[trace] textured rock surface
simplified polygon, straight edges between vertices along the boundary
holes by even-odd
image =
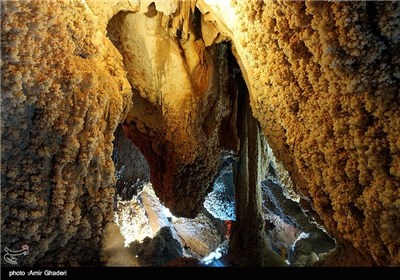
[[[321,229],[321,225],[317,225],[313,215],[302,210],[298,202],[300,202],[292,199],[297,197],[293,193],[293,186],[291,180],[287,180],[287,172],[282,172],[282,166],[271,161],[268,167],[268,172],[266,176],[266,180],[262,182],[263,209],[264,217],[268,224],[266,230],[273,249],[278,252],[283,256],[288,254],[288,259],[291,265],[299,266],[301,264],[310,266],[312,264],[308,260],[311,253],[316,254],[317,258],[312,259],[314,262],[325,253],[332,251],[335,247],[335,242]],[[274,157],[268,153],[268,160],[274,160]],[[304,258],[302,261],[296,261],[300,258]],[[289,183],[289,185],[285,185],[285,181]]]
[[[278,185],[282,187],[282,192],[286,198],[290,199],[296,202],[300,202],[300,197],[294,188],[292,180],[290,175],[288,171],[284,167],[281,162],[277,161],[277,160],[271,148],[270,148],[268,144],[266,145],[267,161],[268,171],[266,175],[266,179],[269,180]]]
[[[113,219],[114,169],[111,158],[113,134],[118,124],[124,117],[131,102],[131,88],[127,80],[121,56],[98,27],[99,21],[81,1],[62,2],[22,1],[1,1],[1,43],[2,65],[1,96],[2,100],[1,119],[2,130],[1,161],[1,207],[2,213],[1,226],[2,248],[19,249],[24,243],[30,247],[30,253],[18,261],[26,265],[38,262],[45,264],[98,264],[102,230]]]
[[[363,256],[371,256],[376,263],[382,265],[400,265],[399,239],[400,235],[400,144],[399,140],[400,126],[399,92],[400,64],[399,37],[400,19],[400,6],[398,2],[355,2],[349,3],[256,1],[243,3],[238,1],[237,11],[240,16],[241,39],[240,44],[250,53],[248,73],[253,108],[276,155],[291,173],[298,189],[316,212],[329,232],[341,242],[354,246]]]
[[[175,228],[185,248],[190,251],[192,255],[199,258],[203,258],[216,248],[223,241],[219,231],[213,224],[210,218],[203,214],[199,214],[195,219],[191,219],[179,218],[173,221],[173,225]]]
[[[179,218],[172,216],[169,212],[161,203],[155,194],[151,184],[147,184],[138,195],[133,197],[130,201],[117,200],[117,209],[115,213],[115,223],[120,227],[120,231],[125,239],[125,245],[127,246],[132,242],[136,241],[135,244],[138,244],[146,238],[153,238],[161,228],[166,227],[170,228],[172,236],[180,243],[183,249],[183,256],[195,257],[201,259],[212,251],[223,241],[226,228],[223,222],[214,218],[209,214],[205,212],[200,214],[194,219]],[[111,261],[105,258],[108,265],[112,265],[121,259],[116,257],[112,252],[105,255],[111,255]],[[115,246],[107,245],[111,242],[107,242],[104,251],[110,251],[109,247],[114,248]],[[111,234],[107,239],[114,241]],[[116,252],[124,252],[117,250],[112,250]]]
[[[144,266],[160,266],[165,265],[175,259],[182,257],[183,250],[180,244],[177,240],[173,238],[171,230],[169,227],[162,227],[153,238],[146,237],[141,244],[137,241],[133,242],[129,245],[129,249],[132,255],[137,255],[139,263]]]
[[[48,3],[37,1],[2,1],[2,109],[1,113],[2,131],[2,181],[2,247],[18,248],[27,243],[32,252],[22,260],[22,264],[40,263],[45,264],[96,264],[100,252],[102,229],[113,219],[114,169],[111,157],[113,136],[118,123],[124,119],[132,102],[131,86],[126,78],[126,67],[129,80],[139,92],[133,95],[134,106],[128,118],[129,126],[134,127],[140,145],[152,168],[152,179],[161,198],[178,214],[193,216],[201,205],[207,190],[216,171],[221,147],[235,149],[235,139],[223,134],[235,120],[232,108],[237,105],[229,93],[228,46],[222,45],[206,50],[199,35],[195,20],[189,21],[189,14],[194,11],[194,4],[188,1],[175,5],[178,1],[168,1],[172,6],[160,1],[155,7],[169,14],[179,10],[171,19],[173,28],[164,34],[169,18],[156,13],[150,2],[143,1],[142,5],[135,1],[102,2],[98,1],[59,1]],[[108,21],[120,11],[140,12],[137,16],[138,22],[148,21],[148,31],[139,24],[133,34],[149,41],[147,45],[137,42],[142,47],[149,47],[151,58],[143,56],[138,65],[145,67],[150,60],[154,63],[145,79],[132,70],[106,36]]]
[[[125,244],[127,245],[134,241],[141,241],[147,237],[152,237],[163,227],[170,227],[174,238],[182,243],[182,241],[178,235],[172,223],[173,218],[169,212],[161,203],[155,194],[151,184],[147,184],[137,196],[133,196],[131,200],[127,201],[121,200],[118,196],[117,203],[117,208],[115,212],[115,222],[120,228],[120,230],[125,239]]]
[[[114,134],[115,138],[113,144],[114,148],[112,157],[115,166],[116,188],[116,194],[124,200],[130,200],[133,195],[137,195],[150,180],[150,169],[146,160],[135,145],[125,136],[122,125],[118,127]]]
[[[193,217],[199,209],[217,168],[221,147],[237,150],[235,107],[236,103],[226,44],[209,46],[229,37],[250,92],[251,105],[276,156],[291,174],[295,187],[301,194],[300,206],[313,213],[341,245],[324,263],[347,265],[400,265],[400,193],[400,112],[399,108],[400,52],[400,2],[336,2],[236,1],[229,7],[229,1],[214,1],[210,8],[205,0],[198,1],[197,5],[203,14],[195,11],[195,1],[155,1],[110,1],[1,1],[2,81],[1,144],[2,246],[17,249],[26,244],[30,246],[30,254],[21,259],[21,264],[94,264],[98,261],[102,231],[113,218],[114,168],[111,160],[113,133],[126,114],[132,99],[134,103],[127,120],[131,137],[149,161],[156,192],[174,213]],[[105,35],[105,30],[119,48],[120,54]],[[132,98],[130,82],[135,89]]]
[[[302,233],[297,239],[287,252],[288,254],[288,260],[292,266],[312,266],[320,259],[326,258],[325,254],[332,254],[333,252],[340,251],[341,247],[339,250],[335,247],[334,241],[329,239],[324,232],[315,230],[310,233]],[[346,263],[341,260],[337,260],[336,266],[346,266]],[[335,266],[334,261],[328,266]],[[357,266],[357,261],[354,261],[353,265]],[[345,258],[351,257],[349,254]],[[353,260],[348,260],[349,262],[353,262]],[[357,252],[355,255],[359,255]],[[369,263],[370,266],[372,263]]]
[[[114,215],[114,221],[120,228],[121,234],[124,236],[126,245],[136,240],[141,241],[146,237],[152,236],[159,230],[157,229],[154,233],[150,225],[150,218],[147,214],[145,209],[141,198],[142,193],[138,196],[134,196],[129,200],[123,200],[118,197],[116,203],[116,209]]]
[[[234,164],[236,159],[232,154],[228,153],[224,153],[220,159],[221,163],[220,164],[218,176],[214,182],[212,191],[208,194],[204,202],[204,206],[207,211],[215,218],[222,220],[236,220],[235,211],[235,195],[234,197],[235,187],[233,181],[233,173],[232,164]]]
[[[140,195],[140,199],[142,202],[144,209],[149,220],[149,225],[154,236],[158,232],[160,228],[167,226],[167,227],[171,227],[171,224],[166,215],[166,210],[164,206],[160,202],[158,198],[155,194],[153,189],[151,185],[147,185],[143,191]],[[178,238],[174,229],[173,234],[175,238]]]
[[[268,245],[266,235],[264,229],[265,224],[262,213],[261,185],[260,185],[261,179],[265,177],[266,167],[265,149],[264,142],[258,123],[251,112],[249,97],[245,89],[239,96],[239,104],[243,105],[238,108],[238,134],[240,141],[240,147],[238,155],[239,159],[233,168],[234,172],[233,180],[235,184],[236,220],[232,225],[231,243],[229,247],[232,262],[236,265],[243,266],[285,266],[286,264]]]
[[[125,122],[131,133],[130,137],[146,157],[151,167],[151,180],[155,191],[160,198],[174,214],[194,218],[201,207],[205,196],[217,171],[219,157],[222,148],[235,149],[237,145],[234,130],[236,99],[233,89],[234,83],[231,66],[228,62],[233,58],[226,43],[206,48],[199,32],[200,17],[188,0],[179,7],[178,13],[188,12],[187,17],[182,23],[175,25],[176,17],[167,17],[150,6],[146,14],[134,13],[120,13],[111,19],[107,29],[110,37],[123,56],[130,82],[137,92],[133,98],[133,106]],[[225,131],[232,131],[233,138],[226,135]]]

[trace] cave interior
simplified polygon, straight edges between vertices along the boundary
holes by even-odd
[[[54,266],[236,267],[241,266],[305,267],[326,266],[400,266],[400,97],[400,2],[250,1],[177,0],[53,1],[46,4],[33,1],[2,1],[2,31],[1,192],[3,265]],[[10,258],[10,248],[22,250],[26,255]]]

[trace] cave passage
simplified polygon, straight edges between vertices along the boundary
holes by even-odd
[[[316,227],[311,225],[296,202],[285,197],[283,193],[285,186],[276,176],[275,160],[271,150],[268,146],[256,120],[252,115],[248,95],[248,90],[232,53],[227,58],[232,66],[230,74],[236,82],[233,90],[238,97],[237,129],[241,145],[238,155],[232,151],[222,151],[218,171],[214,179],[213,186],[204,201],[204,207],[194,219],[175,217],[155,194],[150,181],[150,167],[146,159],[130,138],[131,132],[126,124],[120,125],[115,132],[113,158],[117,182],[114,207],[115,215],[114,221],[118,225],[125,240],[125,245],[133,255],[137,256],[139,265],[159,266],[183,258],[189,258],[197,265],[214,266],[283,265],[283,259],[287,263],[293,263],[297,266],[312,265],[318,258],[315,252],[323,253],[332,248],[329,237]],[[307,240],[312,247],[297,249],[295,247]],[[160,242],[168,242],[168,246],[161,252],[157,251]],[[308,261],[303,261],[306,254]],[[318,244],[326,247],[318,248]]]
[[[196,215],[186,218],[173,215],[165,203],[170,200],[164,196],[166,187],[154,189],[152,182],[158,186],[168,170],[172,155],[165,151],[170,149],[179,154],[180,150],[173,147],[174,143],[163,143],[168,124],[163,106],[165,101],[146,100],[144,92],[155,85],[148,84],[140,85],[141,78],[147,83],[155,83],[149,77],[145,65],[140,66],[143,76],[137,77],[138,73],[133,64],[144,46],[140,46],[140,33],[135,35],[135,24],[156,20],[156,11],[151,7],[152,13],[147,13],[146,17],[124,12],[120,12],[111,19],[107,28],[107,35],[123,57],[129,80],[133,88],[133,107],[124,123],[118,127],[115,133],[113,158],[116,170],[115,220],[125,238],[125,245],[138,259],[139,265],[163,265],[178,259],[193,258],[197,264],[213,266],[283,266],[287,264],[298,266],[309,266],[318,260],[318,255],[334,249],[334,242],[315,225],[309,223],[297,201],[293,201],[284,195],[287,186],[279,180],[278,172],[287,172],[275,168],[275,158],[264,137],[259,124],[253,115],[247,86],[235,57],[228,43],[222,43],[206,48],[207,56],[216,56],[209,65],[218,73],[209,83],[218,85],[209,89],[217,98],[209,96],[212,105],[208,107],[209,112],[200,125],[207,138],[217,135],[219,143],[218,169],[214,171],[211,187],[201,186],[207,190],[206,194],[197,193],[203,202]],[[178,32],[174,40],[166,43],[171,46],[154,54],[163,58],[175,42],[184,53],[187,46],[182,41],[182,33]],[[201,39],[201,25],[198,9],[192,19],[193,36]],[[187,213],[184,209],[191,206],[191,200],[200,198],[186,194],[178,212]],[[220,106],[225,106],[229,112],[218,124],[217,117]],[[160,242],[168,243],[163,252],[156,252]],[[162,128],[152,128],[155,122],[162,123]],[[156,81],[169,73],[158,73],[159,77],[154,77]],[[198,180],[195,185],[207,183]],[[181,57],[184,61],[190,57]],[[191,178],[184,178],[189,183]],[[300,247],[300,243],[308,245]]]
[[[300,196],[293,189],[293,183],[288,173],[276,159],[271,148],[266,143],[265,152],[267,156],[266,168],[266,174],[263,180],[260,182],[262,195],[262,212],[266,224],[265,229],[269,246],[289,264],[295,267],[312,266],[327,253],[336,248],[335,240],[330,237],[322,226],[316,223],[316,221],[299,206]]]
[[[56,267],[79,266],[189,266],[193,265],[228,266],[400,266],[400,105],[399,101],[400,75],[399,59],[400,1],[219,1],[215,0],[103,1],[1,1],[1,242],[3,265]],[[8,252],[25,252],[14,259]]]
[[[115,165],[116,183],[116,189],[114,211],[114,222],[118,225],[125,240],[125,246],[132,256],[136,256],[138,264],[144,266],[158,266],[165,265],[173,261],[178,264],[181,258],[191,259],[192,264],[201,265],[215,266],[218,258],[227,254],[228,246],[227,226],[225,220],[234,219],[234,208],[232,208],[232,197],[225,190],[229,191],[224,184],[232,181],[231,167],[233,159],[232,155],[228,153],[221,157],[221,165],[219,175],[214,184],[214,188],[205,201],[204,205],[214,205],[209,213],[205,206],[194,219],[176,217],[170,213],[169,209],[164,206],[155,193],[150,182],[150,173],[147,161],[129,138],[129,132],[124,132],[124,126],[120,124],[115,133],[113,160]],[[219,267],[223,263],[218,261]],[[160,251],[160,246],[165,248]]]

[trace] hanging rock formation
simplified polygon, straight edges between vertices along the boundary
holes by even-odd
[[[180,3],[181,14],[186,8],[191,15],[175,28],[174,18],[158,12],[153,4],[145,14],[135,13],[119,13],[109,23],[108,32],[124,58],[129,80],[136,92],[133,97],[133,105],[124,124],[131,131],[129,136],[146,157],[151,168],[151,181],[158,196],[174,214],[194,218],[202,205],[206,192],[210,187],[216,173],[221,149],[236,149],[236,137],[225,138],[224,132],[231,129],[235,121],[235,96],[231,92],[234,82],[230,73],[229,57],[230,53],[226,44],[222,44],[206,48],[199,30],[200,18],[196,19],[193,6],[186,7],[191,1]],[[188,30],[185,31],[185,24],[189,24]]]
[[[158,196],[177,215],[195,217],[216,174],[221,149],[238,151],[236,120],[237,103],[231,53],[225,40],[229,40],[249,90],[251,108],[276,156],[290,173],[302,207],[308,209],[337,241],[339,245],[332,258],[325,259],[325,265],[400,265],[400,141],[399,81],[400,77],[400,4],[396,2],[303,2],[281,1],[177,1],[171,0],[61,1],[1,1],[2,78],[1,142],[2,247],[17,250],[26,243],[30,248],[29,254],[19,260],[21,265],[39,264],[94,265],[100,261],[102,235],[113,219],[114,168],[111,156],[115,129],[122,121],[129,136],[145,156],[151,168],[151,180]]]

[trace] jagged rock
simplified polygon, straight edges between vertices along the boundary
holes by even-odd
[[[120,226],[122,235],[125,237],[125,244],[129,244],[133,241],[141,241],[146,237],[152,237],[163,227],[170,227],[174,238],[180,240],[175,229],[171,223],[168,211],[161,203],[155,194],[150,183],[145,185],[141,192],[128,201],[117,198],[117,208],[115,214],[115,222]]]
[[[217,170],[221,150],[238,150],[237,125],[236,112],[242,105],[238,103],[236,79],[239,75],[227,43],[213,44],[226,39],[231,40],[233,53],[239,64],[248,88],[251,108],[277,158],[288,171],[300,196],[300,202],[341,246],[331,256],[347,264],[400,265],[399,245],[400,123],[399,84],[400,78],[399,49],[400,3],[395,1],[322,2],[318,1],[129,1],[1,1],[2,80],[1,143],[2,246],[15,249],[28,244],[31,252],[19,261],[21,265],[45,264],[66,265],[71,263],[98,265],[104,227],[113,220],[114,170],[112,159],[112,143],[117,125],[125,120],[132,139],[149,162],[152,182],[159,197],[176,214],[193,217],[199,212]],[[325,259],[325,264],[334,264],[335,259]]]
[[[315,259],[313,258],[311,259],[308,257],[314,254],[315,256],[315,252],[313,252],[313,247],[309,239],[308,238],[308,233],[303,236],[305,237],[301,236],[296,241],[290,248],[288,256],[288,259],[292,266],[310,266],[314,263],[310,263],[309,261]],[[318,259],[317,255],[314,262],[318,260]]]
[[[170,222],[165,214],[165,208],[160,202],[158,198],[155,194],[153,189],[151,185],[147,185],[143,191],[140,195],[140,198],[142,202],[144,209],[149,220],[149,225],[153,233],[154,234],[160,230],[160,228],[167,226],[168,227],[172,226]]]
[[[223,179],[220,179],[215,182],[213,187],[213,191],[208,194],[204,203],[204,207],[206,208],[209,213],[213,215],[213,217],[223,220],[236,220],[235,210],[234,193],[232,187],[232,183],[224,181]],[[230,177],[233,175],[231,173]]]
[[[211,215],[216,218],[223,220],[236,220],[235,211],[235,202],[234,191],[235,189],[233,180],[233,176],[232,163],[236,160],[232,155],[228,153],[221,157],[222,164],[221,164],[219,172],[218,177],[215,181],[213,186],[213,190],[208,194],[204,202],[204,206]]]
[[[190,251],[193,256],[200,258],[204,257],[207,255],[216,248],[217,248],[222,241],[222,237],[220,233],[213,223],[210,218],[203,214],[199,214],[195,219],[191,219],[179,218],[173,221],[173,225],[182,241],[185,248]]]
[[[115,168],[116,186],[116,194],[123,200],[128,200],[132,199],[133,195],[137,195],[142,190],[144,186],[150,182],[150,171],[148,163],[137,147],[135,147],[131,140],[124,134],[124,128],[120,124],[114,134],[115,135],[113,155],[112,156]]]
[[[145,237],[152,236],[158,231],[158,229],[154,233],[150,225],[150,218],[147,214],[142,202],[140,195],[138,196],[133,196],[131,200],[122,200],[119,198],[117,198],[117,206],[115,212],[114,218],[116,223],[120,227],[121,233],[125,239],[125,244],[128,244],[135,240],[142,241]]]
[[[170,227],[162,227],[153,238],[146,237],[141,243],[137,241],[132,242],[129,246],[129,250],[132,255],[137,255],[137,258],[140,264],[144,266],[161,266],[165,265],[171,261],[178,258],[182,257],[183,250],[180,244],[173,236]]]
[[[283,189],[282,182],[276,179],[274,170],[269,169],[269,174],[265,177],[269,179],[262,182],[263,200],[263,205],[264,217],[270,225],[266,227],[267,233],[269,237],[272,248],[281,255],[286,257],[292,265],[298,266],[303,264],[312,265],[308,260],[308,256],[313,253],[319,254],[328,252],[334,249],[336,244],[317,224],[313,219],[305,214],[298,203],[294,201],[284,193]],[[297,261],[301,255],[303,260]],[[302,233],[301,239],[298,239]]]

